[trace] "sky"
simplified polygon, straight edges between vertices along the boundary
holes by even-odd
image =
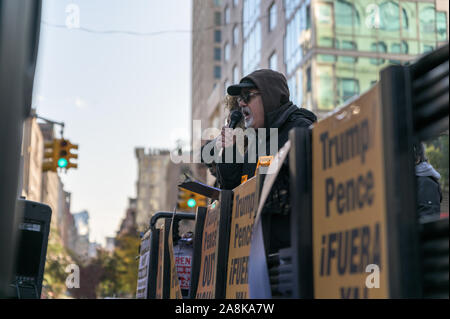
[[[136,147],[173,149],[179,137],[189,142],[190,134],[191,87],[191,0],[44,0],[38,58],[33,93],[33,106],[40,116],[65,123],[64,137],[79,145],[78,169],[61,174],[65,190],[72,193],[71,210],[73,214],[86,209],[90,215],[90,240],[104,245],[104,236],[115,236],[128,204],[128,197],[136,197],[137,163],[134,151]],[[60,129],[55,128],[58,138]]]

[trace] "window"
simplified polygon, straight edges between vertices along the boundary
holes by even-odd
[[[230,22],[230,9],[227,5],[225,8],[225,25],[228,25]]]
[[[341,43],[341,47],[339,47],[343,50],[348,50],[355,51],[357,50],[357,46],[355,42],[347,40],[342,40]],[[354,63],[358,60],[357,59],[356,57],[344,56],[340,56],[339,59],[339,61],[341,61],[345,63]]]
[[[320,110],[332,110],[335,105],[334,97],[333,74],[333,69],[332,65],[317,65],[316,67],[317,71],[315,77],[315,83],[317,83],[317,105]]]
[[[360,20],[359,14],[352,3],[347,1],[341,0],[337,0],[335,3],[335,8],[334,12],[335,22],[336,26],[346,26],[350,27],[355,26],[359,26]]]
[[[235,25],[233,29],[233,45],[236,46],[238,45],[239,41],[239,29],[237,25]]]
[[[383,42],[379,42],[377,43],[372,43],[371,46],[371,51],[374,52],[379,52],[383,53],[387,52],[387,47],[385,43]],[[385,59],[377,58],[371,58],[370,61],[371,64],[378,65],[385,63]]]
[[[220,43],[221,41],[221,31],[219,30],[215,30],[214,35],[214,40],[216,43]]]
[[[273,2],[269,9],[269,32],[273,30],[276,26],[277,22],[277,7],[275,3],[276,2]]]
[[[309,28],[310,30],[311,22],[310,5],[307,5],[306,8],[306,27],[307,31]]]
[[[239,71],[237,66],[235,65],[233,68],[233,82],[234,84],[239,82]]]
[[[337,85],[338,93],[337,91],[338,99],[338,103],[341,104],[348,100],[350,98],[354,96],[359,94],[360,90],[359,89],[359,82],[357,79],[349,78],[337,78]]]
[[[335,38],[329,37],[320,37],[318,41],[318,46],[320,47],[324,47],[333,48],[334,46]]]
[[[402,29],[408,29],[408,19],[406,11],[403,7],[402,10],[402,18],[400,21],[400,9],[398,4],[392,1],[388,1],[380,4],[379,8],[380,22],[380,29],[388,31],[393,31],[400,30],[400,23],[402,23]]]
[[[311,67],[308,67],[306,71],[307,82],[306,85],[306,92],[311,92]]]
[[[421,3],[420,4],[419,9],[419,13],[420,29],[421,33],[434,33],[435,31],[435,13],[434,6]]]
[[[219,48],[214,48],[214,60],[217,61],[221,61],[221,49]]]
[[[404,41],[400,42],[402,43],[392,43],[391,46],[391,53],[403,54],[407,54],[408,52],[408,46],[406,42]]]
[[[275,51],[270,57],[269,60],[269,69],[271,69],[277,71],[277,55]]]
[[[288,88],[289,88],[290,98],[292,102],[292,103],[297,104],[296,98],[297,94],[297,85],[295,75],[293,76],[287,80]]]
[[[414,39],[417,38],[417,25],[416,21],[417,13],[417,3],[415,2],[401,2],[402,11],[404,12],[403,15],[405,18],[409,16],[413,22],[413,23],[406,22],[402,21],[402,23],[401,34],[403,38],[410,38]]]
[[[236,7],[239,5],[239,0],[233,0],[233,6]]]
[[[421,43],[420,48],[420,53],[425,53],[430,52],[434,50],[434,44],[430,43],[426,44]]]
[[[437,33],[438,41],[447,41],[447,19],[446,12],[436,12],[436,21]]]
[[[219,66],[214,66],[214,78],[216,79],[220,79],[221,77],[221,67]]]
[[[219,12],[215,12],[215,24],[216,26],[220,26],[221,24],[221,13]]]
[[[294,12],[296,8],[300,3],[301,0],[284,0],[285,15],[286,19],[290,19],[289,18]]]
[[[227,42],[224,47],[224,60],[227,61],[229,60],[230,56],[230,47],[228,42]]]
[[[407,54],[408,52],[408,46],[406,42],[404,41],[400,42],[402,43],[392,43],[390,47],[390,51],[391,53],[400,54]],[[401,64],[401,61],[397,60],[392,60],[392,59],[388,61],[393,64]]]
[[[261,24],[259,20],[260,14],[260,0],[244,0],[243,5],[243,19],[246,23],[243,24],[243,43],[242,66],[242,72],[244,75],[248,74],[257,69],[260,62],[261,50]]]
[[[302,9],[298,8],[291,20],[287,24],[286,28],[285,43],[285,50],[286,72],[288,76],[293,72],[300,62],[303,56],[303,49],[298,40],[301,39],[301,35],[306,26],[304,19],[302,19],[302,14],[306,12],[304,12],[303,5]]]
[[[215,7],[216,6],[221,6],[221,0],[214,0]]]

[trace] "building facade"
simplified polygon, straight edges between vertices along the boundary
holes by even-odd
[[[222,76],[222,68],[221,64],[222,58],[222,9],[220,0],[193,0],[192,51],[192,98],[191,102],[192,108],[192,120],[201,120],[203,125],[207,123],[214,109],[208,107],[207,102],[211,94],[216,88],[219,89],[219,83]]]
[[[223,99],[228,85],[238,82],[242,77],[257,69],[270,68],[285,74],[290,89],[291,99],[295,104],[313,111],[320,117],[354,96],[359,95],[371,87],[378,79],[380,70],[391,64],[405,63],[443,44],[448,42],[448,2],[439,0],[401,1],[381,0],[221,0],[221,75],[219,83],[210,90],[210,94],[203,94],[202,100],[196,99],[195,107],[202,107],[203,111],[195,110],[193,105],[193,119],[202,119],[202,127],[221,127],[227,114],[223,110]],[[194,30],[200,27],[200,22],[193,18]],[[211,86],[211,82],[203,82],[203,87],[207,88]],[[193,86],[193,97],[197,88],[198,83]],[[193,73],[197,72],[195,63],[193,63]],[[218,1],[210,1],[210,6]],[[205,47],[211,51],[216,49]]]
[[[35,118],[29,117],[24,123],[24,130],[22,146],[22,156],[23,160],[22,173],[22,195],[28,200],[40,202],[42,198],[42,174],[44,143],[44,139],[39,126]]]
[[[89,259],[89,249],[90,245],[89,236],[89,214],[86,210],[78,213],[73,214],[75,224],[77,233],[76,240],[74,244],[74,251],[78,258],[83,262],[87,262]]]
[[[169,150],[149,149],[147,153],[143,148],[136,148],[135,152],[138,163],[138,176],[137,185],[136,208],[137,212],[136,217],[136,221],[139,232],[148,229],[150,218],[158,211],[170,209],[167,205],[166,197],[167,181],[167,167],[170,161],[170,154]]]

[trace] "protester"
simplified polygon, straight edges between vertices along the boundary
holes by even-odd
[[[440,217],[440,204],[442,201],[442,193],[439,181],[441,176],[428,161],[425,152],[424,143],[419,143],[414,146],[416,183],[417,189],[417,205],[419,218]]]
[[[318,119],[312,112],[294,105],[290,100],[290,94],[286,79],[283,74],[269,69],[263,69],[256,71],[241,79],[240,83],[228,87],[227,91],[229,95],[237,97],[238,104],[244,115],[245,128],[254,128],[258,135],[258,128],[266,128],[265,136],[257,136],[256,141],[266,140],[266,155],[276,155],[270,153],[270,128],[276,128],[278,135],[278,150],[287,142],[289,131],[295,127],[308,127]],[[277,250],[288,245],[290,236],[289,225],[289,169],[287,161],[282,167],[273,186],[263,211],[264,225],[265,232],[268,236],[270,244],[267,248],[269,253]],[[258,152],[259,142],[249,142],[242,164],[236,161],[229,163],[217,163],[217,175],[221,189],[232,189],[240,185],[244,181],[254,176],[258,162],[249,161],[249,152]],[[217,145],[225,148],[224,154],[230,148],[236,149],[235,143],[236,139],[231,135],[226,133],[226,126],[223,126],[221,135],[217,140]],[[282,231],[271,231],[272,227]]]
[[[254,129],[265,128],[268,139],[270,127],[278,129],[278,149],[282,147],[288,139],[288,132],[294,127],[307,127],[317,120],[316,116],[311,112],[305,109],[297,107],[289,99],[290,94],[286,79],[281,73],[267,69],[262,69],[254,72],[242,79],[239,84],[232,85],[227,88],[228,95],[237,96],[237,101],[244,115],[245,127]],[[248,161],[248,149],[244,158],[244,163],[219,163],[218,168],[220,175],[220,184],[223,189],[233,189],[241,183],[243,175],[250,179],[254,175],[257,163],[252,163]],[[222,129],[222,135],[218,140],[219,146],[227,148],[233,146],[235,141],[230,135],[225,134],[226,125]],[[266,144],[267,149],[266,154],[270,152],[268,140],[267,139]],[[258,146],[256,143],[256,152]]]

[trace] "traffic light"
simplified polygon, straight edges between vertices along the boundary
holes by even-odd
[[[206,206],[206,197],[205,197],[201,195],[187,190],[180,187],[179,191],[177,205],[177,209],[183,210],[186,211],[191,211],[195,209],[196,207],[201,206]]]
[[[74,153],[70,152],[74,149],[78,149],[78,145],[73,144],[68,140],[64,139],[60,139],[56,141],[59,145],[57,162],[57,166],[61,168],[67,168],[65,169],[74,168],[78,168],[77,164],[70,161],[73,157],[73,159],[78,159],[78,155]]]
[[[61,139],[55,139],[51,142],[46,142],[44,146],[44,157],[43,170],[57,172],[57,168],[63,168],[68,169],[72,168],[76,168],[79,166],[75,163],[71,162],[71,159],[77,159],[79,155],[72,153],[72,149],[78,149],[78,145],[73,144],[68,140],[63,138]]]

